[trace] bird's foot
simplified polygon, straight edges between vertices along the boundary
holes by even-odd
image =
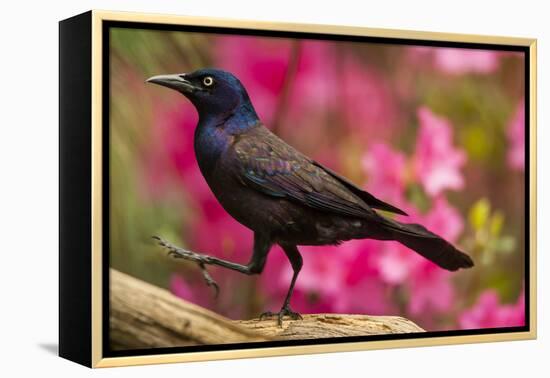
[[[277,317],[277,321],[279,326],[282,326],[282,322],[285,315],[289,317],[293,320],[303,320],[302,316],[298,313],[293,311],[292,310],[289,305],[284,305],[279,312],[274,312],[276,313],[269,311],[264,312],[260,315],[259,319],[262,320],[265,318],[272,318],[276,316]]]
[[[205,256],[192,251],[187,250],[176,246],[165,240],[157,236],[153,236],[152,238],[157,241],[158,244],[163,247],[167,250],[169,256],[176,258],[180,258],[184,259],[198,263],[206,263],[206,259]]]
[[[215,292],[215,297],[217,297],[219,293],[219,286],[209,273],[206,268],[206,264],[208,264],[208,257],[204,255],[191,251],[175,246],[169,242],[157,236],[153,236],[152,238],[157,241],[159,245],[166,249],[168,251],[168,255],[174,258],[180,258],[197,263],[201,270],[204,279],[207,285],[213,288]]]

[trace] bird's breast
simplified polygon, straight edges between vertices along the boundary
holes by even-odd
[[[205,178],[213,174],[222,156],[227,150],[231,144],[232,138],[231,136],[226,134],[223,129],[212,127],[202,127],[198,126],[195,132],[194,145],[195,155],[201,172]]]
[[[225,210],[242,223],[243,219],[242,210],[243,206],[246,202],[246,189],[242,187],[239,182],[235,179],[236,175],[232,173],[237,167],[233,164],[231,156],[231,150],[234,137],[226,133],[223,129],[217,128],[198,128],[195,134],[195,141],[194,145],[196,158],[201,172],[211,190],[219,202]]]

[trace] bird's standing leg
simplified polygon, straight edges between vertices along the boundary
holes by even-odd
[[[303,264],[302,256],[300,254],[296,246],[294,245],[281,245],[290,262],[293,269],[293,274],[289,288],[281,310],[277,314],[270,311],[265,312],[260,315],[260,320],[267,317],[277,316],[278,325],[282,327],[282,321],[284,316],[287,315],[293,320],[302,319],[302,316],[298,313],[293,311],[290,307],[290,301],[297,278]]]
[[[194,252],[175,246],[169,242],[157,236],[152,237],[163,247],[168,250],[168,254],[175,258],[180,258],[195,262],[198,264],[201,269],[204,278],[208,286],[212,286],[215,289],[216,297],[219,291],[219,286],[206,269],[205,265],[217,265],[229,269],[234,270],[247,275],[259,274],[263,271],[268,253],[272,244],[270,239],[258,233],[254,233],[254,244],[252,257],[247,265],[240,264],[207,255]]]

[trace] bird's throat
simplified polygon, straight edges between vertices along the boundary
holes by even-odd
[[[218,160],[231,145],[236,136],[245,133],[253,128],[258,126],[260,122],[254,109],[250,103],[245,103],[230,113],[211,115],[204,117],[199,114],[199,122],[195,131],[194,145],[196,157],[201,171],[205,176],[212,172]]]

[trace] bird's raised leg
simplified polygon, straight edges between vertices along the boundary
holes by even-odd
[[[197,263],[201,270],[207,285],[213,287],[217,296],[219,292],[219,286],[206,269],[206,265],[216,265],[243,273],[249,275],[261,273],[265,265],[266,259],[271,246],[269,239],[260,235],[255,232],[253,252],[251,259],[247,265],[240,264],[203,254],[198,253],[178,247],[163,239],[157,236],[153,236],[153,239],[157,240],[158,244],[165,248],[170,256],[176,258],[180,258]]]
[[[260,315],[260,320],[266,317],[272,317],[277,316],[278,325],[282,327],[282,321],[284,316],[289,316],[292,320],[302,319],[302,316],[298,313],[293,311],[290,307],[290,300],[292,295],[296,280],[301,269],[303,264],[302,256],[300,254],[296,246],[294,245],[281,245],[290,262],[292,266],[293,270],[293,274],[289,288],[285,299],[282,307],[280,311],[276,313],[269,311],[265,312]]]

